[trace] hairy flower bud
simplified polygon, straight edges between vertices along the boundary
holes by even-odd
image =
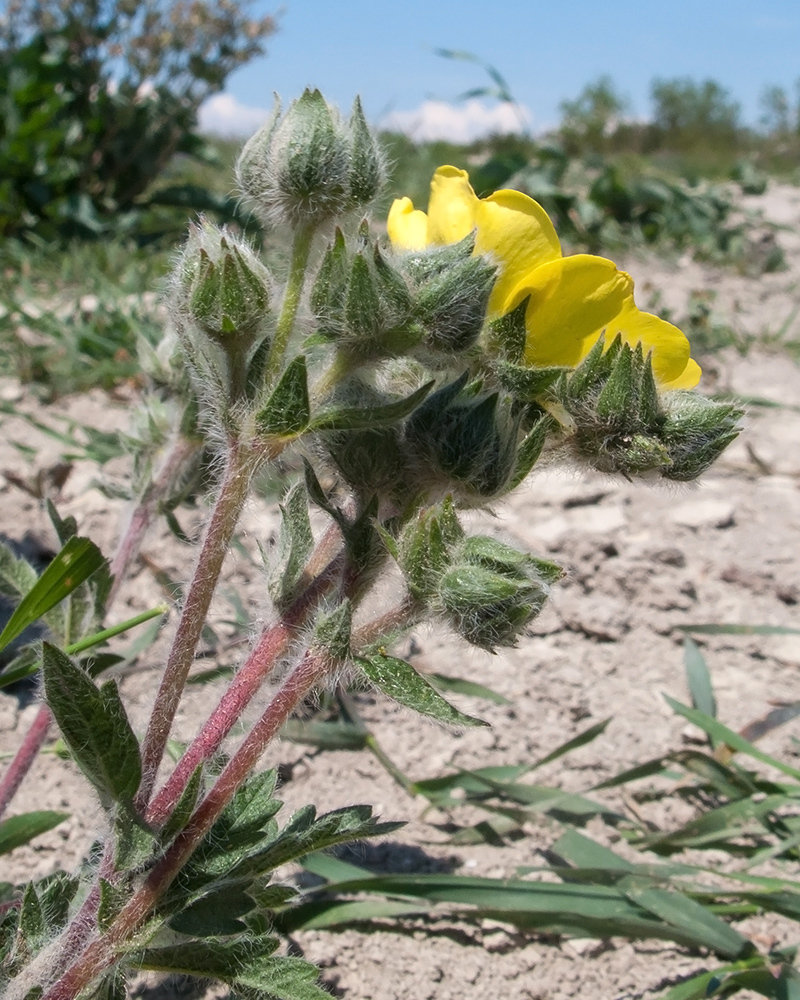
[[[328,219],[369,202],[378,190],[383,176],[382,158],[364,117],[360,102],[356,102],[350,123],[343,122],[337,110],[327,103],[319,90],[306,89],[301,97],[291,104],[283,118],[278,109],[271,120],[249,140],[242,151],[237,166],[237,178],[243,194],[251,200],[257,213],[266,219],[296,226],[318,225]]]
[[[252,335],[269,313],[271,276],[249,246],[225,230],[203,221],[198,225],[193,225],[173,277],[176,303],[181,312],[209,336],[219,340]]]
[[[524,628],[539,614],[547,598],[551,584],[562,575],[561,569],[553,563],[537,560],[489,537],[475,536],[465,539],[452,565],[439,579],[437,597],[445,617],[454,629],[470,643],[492,651],[498,646],[513,646]]]
[[[516,469],[520,422],[510,413],[510,400],[497,393],[487,395],[466,387],[468,372],[460,378],[432,394],[410,417],[406,426],[406,441],[411,451],[423,464],[434,483],[440,483],[450,489],[458,486],[465,497],[485,499],[499,495],[510,482]]]
[[[459,353],[469,348],[477,341],[483,326],[490,294],[495,280],[496,268],[483,257],[477,256],[460,261],[431,279],[420,289],[416,304],[417,315],[426,332],[425,343],[432,350],[447,353]]]
[[[701,475],[717,458],[739,432],[738,423],[744,412],[734,404],[716,402],[691,392],[682,391],[669,394],[665,402],[667,414],[662,433],[662,439],[670,458],[670,464],[662,473],[665,478],[680,481],[690,481]]]
[[[576,425],[572,442],[579,455],[600,471],[632,476],[656,472],[665,478],[683,481],[694,479],[704,471],[737,435],[740,410],[731,404],[714,403],[692,392],[678,391],[659,393],[653,375],[650,357],[645,357],[640,344],[633,349],[617,338],[606,351],[601,338],[574,373],[557,384],[561,400]]]
[[[464,539],[464,532],[459,521],[451,498],[447,497],[441,503],[429,508],[420,510],[416,518],[407,525],[400,538],[399,545],[399,563],[405,577],[410,592],[416,600],[426,602],[435,595],[440,578],[449,567],[452,557],[452,550]]]

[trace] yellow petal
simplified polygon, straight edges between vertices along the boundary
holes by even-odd
[[[654,376],[661,387],[671,389],[694,387],[700,379],[701,369],[690,357],[690,344],[683,331],[657,316],[640,311],[635,305],[631,296],[620,313],[606,326],[606,341],[610,344],[618,333],[624,341],[632,347],[641,342],[645,354],[650,353]]]
[[[523,362],[530,366],[576,365],[588,352],[604,326],[620,313],[626,298],[632,294],[633,282],[628,274],[618,270],[612,261],[589,255],[577,255],[550,262],[535,268],[523,279],[508,299],[507,308],[514,309],[526,296],[530,296],[526,314],[527,336]]]
[[[467,172],[451,166],[442,166],[435,171],[431,184],[431,191],[428,209],[428,221],[427,236],[429,244],[438,245],[448,245],[459,241],[469,235],[475,227],[475,218],[478,199],[469,183]]]
[[[405,197],[394,201],[389,211],[387,222],[387,229],[390,240],[395,247],[402,250],[421,250],[425,248],[428,242],[428,220],[426,214],[420,210],[415,210],[411,198]]]
[[[524,276],[534,268],[561,257],[561,247],[554,227],[548,215],[538,203],[523,193],[511,190],[500,190],[479,202],[476,210],[477,236],[475,252],[491,254],[500,268],[500,273],[492,292],[488,309],[490,316],[507,312],[507,300]]]

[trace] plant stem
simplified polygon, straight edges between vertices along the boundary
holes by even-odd
[[[52,715],[47,705],[41,705],[37,714],[6,772],[0,784],[0,818],[29,771],[47,738],[48,731],[52,720]]]
[[[130,520],[118,546],[109,568],[113,579],[106,606],[110,607],[138,552],[145,534],[157,509],[159,503],[174,482],[178,479],[181,467],[203,446],[199,439],[191,439],[179,434],[175,439],[165,457],[157,474],[132,512]]]
[[[323,572],[315,577],[310,585],[276,623],[266,628],[205,725],[181,758],[172,774],[152,801],[145,817],[148,824],[159,826],[170,816],[196,768],[215,754],[235,724],[287,648],[322,596],[334,585],[343,564],[342,554],[332,560]]]
[[[230,439],[226,469],[187,593],[142,747],[143,778],[136,800],[137,807],[142,810],[149,800],[175,715],[178,707],[229,545],[248,495],[249,486],[257,463],[253,452],[240,440]]]
[[[139,550],[143,538],[160,501],[176,478],[178,470],[201,446],[201,441],[189,439],[181,435],[175,439],[164,460],[158,473],[135,508],[109,567],[112,582],[106,602],[106,610],[110,608],[118,593],[119,588]],[[0,784],[0,818],[21,785],[46,741],[53,715],[47,705],[43,704],[11,763]]]
[[[307,270],[308,261],[315,231],[313,226],[305,226],[298,229],[295,235],[289,273],[282,307],[265,367],[265,383],[269,387],[277,381],[293,329]]]
[[[123,945],[141,926],[257,763],[268,745],[302,699],[327,675],[340,667],[342,663],[320,648],[311,648],[288,676],[262,715],[231,759],[204,800],[140,888],[120,912],[112,925],[99,938],[95,938],[72,966],[41,996],[41,1000],[72,1000],[117,959]],[[406,602],[357,630],[353,636],[353,648],[370,644],[402,624],[416,610],[413,604]],[[24,994],[12,985],[11,1000]]]

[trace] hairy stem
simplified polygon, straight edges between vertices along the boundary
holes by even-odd
[[[295,236],[289,273],[282,307],[265,367],[265,381],[268,386],[277,381],[293,329],[305,280],[310,252],[313,240],[314,226],[307,226],[298,229]]]
[[[283,683],[262,715],[231,759],[204,800],[143,884],[120,912],[114,922],[102,936],[95,938],[72,966],[41,996],[41,1000],[72,1000],[117,959],[121,946],[132,937],[147,918],[257,763],[264,751],[296,707],[325,676],[339,668],[342,663],[320,648],[311,648]],[[406,602],[357,630],[353,636],[354,649],[369,644],[397,628],[415,614],[415,605]],[[11,1000],[25,995],[12,984]]]
[[[110,573],[113,579],[106,607],[111,605],[134,560],[137,555],[146,532],[161,501],[178,477],[181,469],[193,455],[203,446],[199,439],[191,439],[179,434],[174,441],[163,461],[157,474],[132,512],[129,522],[110,565]]]
[[[231,730],[297,634],[298,628],[302,626],[321,598],[337,581],[343,562],[341,555],[331,561],[324,571],[313,579],[311,584],[277,622],[266,628],[205,725],[181,758],[172,774],[163,787],[153,799],[146,813],[146,822],[158,827],[170,816],[196,768],[216,753]]]
[[[178,707],[229,545],[246,500],[256,461],[253,452],[239,440],[233,439],[229,445],[226,469],[186,596],[142,747],[143,776],[136,802],[138,808],[143,809],[149,800],[175,715]]]
[[[14,756],[0,784],[0,817],[1,817],[31,768],[47,738],[50,725],[52,721],[52,714],[46,705],[41,705],[35,719]]]

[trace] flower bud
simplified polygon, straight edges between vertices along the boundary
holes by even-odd
[[[268,315],[270,296],[270,276],[251,248],[225,230],[204,221],[193,226],[173,277],[176,305],[180,312],[207,335],[221,342],[232,338],[252,336]]]
[[[449,353],[459,353],[471,347],[477,340],[483,327],[489,298],[496,275],[496,268],[479,256],[465,259],[444,270],[430,280],[420,289],[416,303],[416,314],[426,331],[425,344],[434,351]]]
[[[416,600],[426,602],[435,595],[439,580],[450,564],[452,549],[463,540],[464,533],[459,521],[451,498],[447,497],[440,504],[420,511],[415,519],[404,529],[399,542],[399,563],[405,577],[410,592]]]
[[[348,176],[350,200],[353,207],[365,206],[377,195],[384,180],[384,169],[383,158],[375,137],[366,121],[360,99],[356,96],[349,124],[350,134],[350,167]]]
[[[708,468],[739,433],[738,423],[744,412],[733,403],[715,402],[695,393],[683,391],[668,394],[665,404],[667,414],[662,433],[662,439],[669,455],[670,464],[662,473],[665,478],[680,481],[689,481],[698,477]]]
[[[486,536],[476,536],[465,539],[453,564],[440,578],[437,595],[441,608],[452,627],[470,643],[492,651],[499,645],[513,646],[524,627],[539,614],[547,598],[551,584],[562,575],[562,570],[553,563],[541,561]]]
[[[343,236],[339,232],[325,255],[312,291],[311,304],[319,325],[318,330],[324,336],[337,341],[350,352],[365,359],[393,357],[405,354],[423,336],[420,327],[411,320],[411,296],[404,279],[383,256],[377,243],[370,248],[367,232],[360,232],[358,239],[359,248],[349,261]]]
[[[579,455],[600,471],[630,476],[656,472],[665,478],[683,481],[694,479],[710,465],[738,433],[737,422],[742,412],[733,405],[715,403],[691,391],[658,393],[649,356],[645,358],[640,344],[634,350],[617,338],[607,351],[600,340],[571,376],[559,382],[556,388],[567,411],[576,423],[572,442]]]
[[[487,395],[465,388],[468,372],[460,378],[432,394],[411,416],[406,425],[406,440],[410,449],[423,464],[432,480],[450,489],[457,483],[468,498],[486,499],[500,494],[515,473],[520,422],[511,416],[509,399],[496,393]]]
[[[343,122],[336,109],[328,105],[319,90],[306,89],[302,96],[292,104],[281,119],[279,109],[273,117],[244,147],[237,165],[237,178],[243,194],[251,200],[257,213],[266,219],[286,223],[292,226],[316,226],[330,218],[371,201],[379,188],[383,175],[382,157],[364,117],[360,102],[356,102],[350,123]]]

